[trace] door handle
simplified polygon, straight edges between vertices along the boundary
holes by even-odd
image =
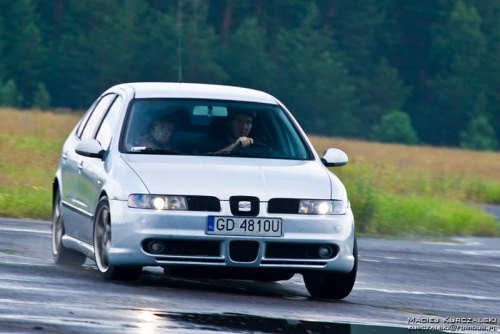
[[[67,151],[65,151],[61,154],[61,158],[64,160],[66,160],[68,157]]]
[[[83,168],[83,161],[82,161],[78,164],[77,169],[78,167],[78,172],[80,173]]]

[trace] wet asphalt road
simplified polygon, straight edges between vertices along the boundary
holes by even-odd
[[[360,262],[357,282],[351,295],[342,302],[310,299],[299,274],[288,281],[276,283],[230,280],[179,279],[164,276],[158,268],[147,267],[139,281],[131,283],[108,282],[101,279],[91,260],[79,268],[65,268],[52,263],[50,249],[50,226],[48,222],[0,219],[0,333],[145,333],[286,332],[306,332],[297,325],[316,324],[311,331],[330,332],[328,323],[379,324],[402,327],[406,332],[409,318],[425,319],[439,317],[496,318],[500,320],[500,238],[457,238],[451,243],[434,243],[368,239],[359,239]],[[363,333],[362,329],[340,329],[336,332]],[[283,323],[272,321],[267,318],[286,319]],[[500,322],[491,326],[500,332]]]

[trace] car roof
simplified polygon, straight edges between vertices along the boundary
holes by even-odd
[[[127,90],[132,89],[136,98],[189,98],[212,99],[223,100],[242,101],[264,103],[273,104],[277,104],[277,100],[271,95],[261,91],[246,88],[231,86],[205,84],[185,83],[158,82],[137,82],[121,84],[113,87],[109,90],[120,88]]]

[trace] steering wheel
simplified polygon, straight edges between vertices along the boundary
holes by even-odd
[[[230,153],[235,153],[242,152],[254,155],[261,155],[257,153],[267,153],[265,152],[269,153],[264,155],[270,155],[268,154],[275,151],[269,145],[259,142],[254,142],[253,144],[247,147],[243,147],[243,145],[239,144],[239,145],[232,149]]]
[[[264,143],[258,142],[254,142],[254,143],[247,147],[243,147],[241,144],[237,146],[230,151],[230,153],[245,153],[251,155],[266,157],[270,157],[274,156],[274,150],[268,145]]]

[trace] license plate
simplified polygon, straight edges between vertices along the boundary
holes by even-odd
[[[282,236],[282,218],[270,218],[248,217],[226,217],[208,216],[207,234],[218,235],[250,236],[277,237]]]

